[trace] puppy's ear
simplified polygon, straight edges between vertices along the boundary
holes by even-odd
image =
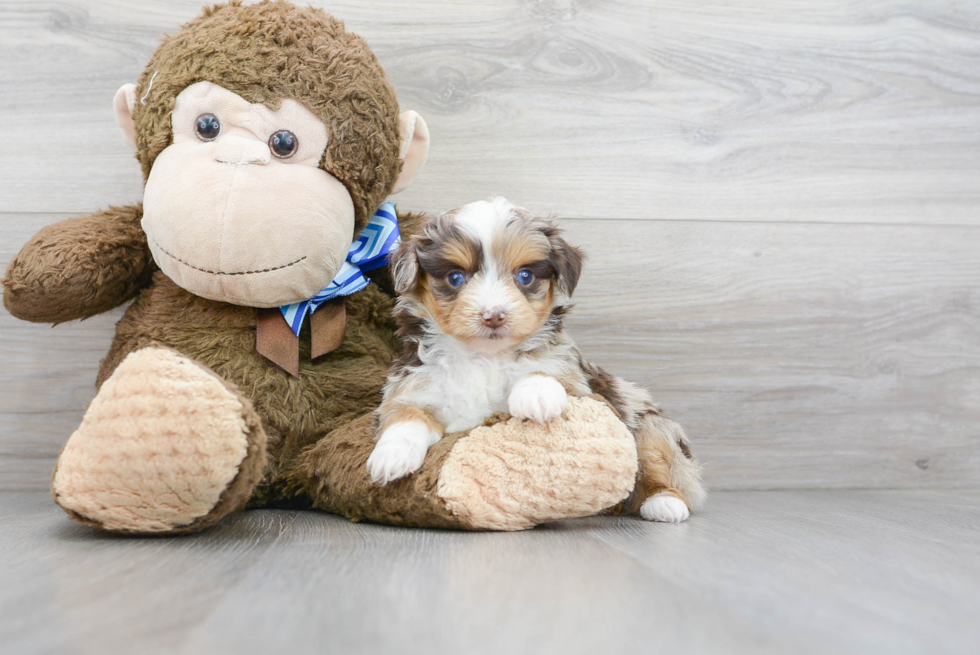
[[[418,286],[420,270],[417,253],[419,245],[419,238],[415,236],[401,243],[398,249],[391,257],[391,266],[392,276],[394,280],[395,290],[398,295],[405,295],[415,292]]]
[[[557,233],[550,237],[551,251],[550,257],[555,273],[555,285],[558,290],[567,297],[571,297],[578,283],[584,262],[585,256],[582,250],[568,243]]]

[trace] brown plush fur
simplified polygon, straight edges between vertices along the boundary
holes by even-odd
[[[99,371],[99,385],[131,351],[164,342],[212,370],[249,399],[262,419],[267,436],[268,465],[263,482],[253,494],[250,506],[278,505],[319,508],[339,513],[355,520],[368,519],[403,525],[422,524],[434,527],[466,527],[448,511],[433,491],[440,471],[436,459],[410,485],[372,486],[364,464],[374,445],[374,412],[389,365],[398,347],[391,315],[393,299],[375,284],[347,299],[347,331],[341,348],[316,360],[309,360],[309,331],[301,333],[301,376],[295,379],[255,352],[255,309],[208,301],[188,293],[158,272],[153,285],[142,293],[117,326],[117,336]],[[403,222],[410,227],[415,219],[409,215]],[[455,440],[446,440],[447,453]]]
[[[109,310],[128,300],[149,283],[151,274],[156,269],[147,246],[146,237],[140,226],[142,206],[113,207],[90,216],[70,219],[46,227],[33,237],[9,263],[6,275],[2,280],[4,305],[12,315],[34,322],[57,323],[90,317]]]
[[[49,226],[34,236],[10,264],[3,282],[5,305],[13,315],[37,322],[59,322],[95,315],[137,297],[118,324],[112,347],[100,367],[97,383],[101,387],[128,354],[146,347],[169,347],[214,374],[250,408],[246,416],[253,434],[265,433],[265,454],[258,441],[250,441],[243,467],[210,514],[174,531],[201,529],[242,505],[316,507],[350,516],[395,524],[466,528],[493,527],[457,517],[437,494],[441,465],[463,434],[448,437],[430,451],[426,464],[415,476],[384,487],[372,486],[364,464],[373,446],[375,411],[388,368],[400,346],[392,319],[393,282],[387,268],[370,272],[375,283],[347,299],[347,331],[340,349],[311,361],[308,326],[300,338],[300,378],[293,378],[256,352],[256,309],[207,300],[181,289],[154,266],[140,225],[141,206],[116,208]],[[147,177],[156,157],[171,142],[170,115],[176,95],[188,85],[203,80],[215,82],[249,100],[275,107],[283,97],[300,100],[326,123],[331,138],[320,167],[343,183],[354,200],[358,230],[387,196],[399,173],[398,107],[395,95],[367,45],[323,11],[273,1],[244,7],[235,3],[210,9],[163,42],[140,77],[135,116],[138,156]],[[600,441],[591,474],[603,484],[581,490],[589,507],[599,502],[611,505],[625,497],[630,488],[605,483],[635,469],[635,454],[624,453],[617,443]],[[418,216],[400,215],[401,229],[407,237],[416,231]],[[512,486],[520,483],[519,475],[503,472]]]
[[[252,103],[262,103],[275,111],[286,97],[299,100],[327,125],[329,141],[320,167],[343,183],[354,201],[357,233],[391,191],[400,170],[397,97],[372,51],[361,37],[345,31],[343,22],[320,10],[278,2],[266,2],[246,6],[233,2],[210,8],[162,42],[137,82],[139,98],[147,97],[134,108],[138,155],[146,180],[156,158],[171,142],[171,114],[177,94],[189,85],[202,81],[217,83]]]
[[[285,491],[294,498],[311,499],[313,507],[345,516],[354,521],[368,520],[403,526],[420,525],[435,528],[467,528],[473,526],[452,514],[436,493],[443,464],[462,433],[445,438],[429,450],[425,464],[416,474],[383,486],[372,483],[365,463],[375,445],[376,419],[373,412],[362,415],[319,441],[301,456],[285,477]]]

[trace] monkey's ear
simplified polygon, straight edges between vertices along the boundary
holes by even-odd
[[[123,132],[125,140],[134,151],[136,150],[136,131],[133,116],[136,100],[136,85],[132,83],[127,83],[120,87],[116,93],[113,100],[113,106],[116,120]]]
[[[399,157],[402,161],[402,169],[392,191],[393,194],[398,193],[406,188],[411,184],[426,161],[429,147],[429,134],[427,126],[424,120],[417,112],[409,110],[400,115],[399,128],[401,142],[400,146]]]

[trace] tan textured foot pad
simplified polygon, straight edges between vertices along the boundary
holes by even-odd
[[[478,427],[457,442],[443,465],[438,482],[437,492],[452,513],[477,529],[519,530],[552,520],[592,515],[625,499],[633,489],[637,471],[637,452],[633,436],[606,405],[589,398],[572,398],[563,418],[544,424],[513,418],[489,427]]]
[[[236,476],[249,450],[247,409],[240,398],[206,370],[173,351],[157,348],[147,348],[130,354],[103,385],[86,414],[80,427],[74,432],[61,453],[53,481],[53,492],[57,503],[80,519],[114,531],[147,533],[169,531],[192,523],[211,512]]]

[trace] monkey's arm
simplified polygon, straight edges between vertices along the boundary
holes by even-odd
[[[149,283],[151,274],[155,269],[140,222],[142,215],[142,205],[112,207],[89,216],[70,219],[42,228],[10,262],[2,282],[4,307],[13,315],[27,321],[56,323],[89,317],[106,311],[128,300]]]

